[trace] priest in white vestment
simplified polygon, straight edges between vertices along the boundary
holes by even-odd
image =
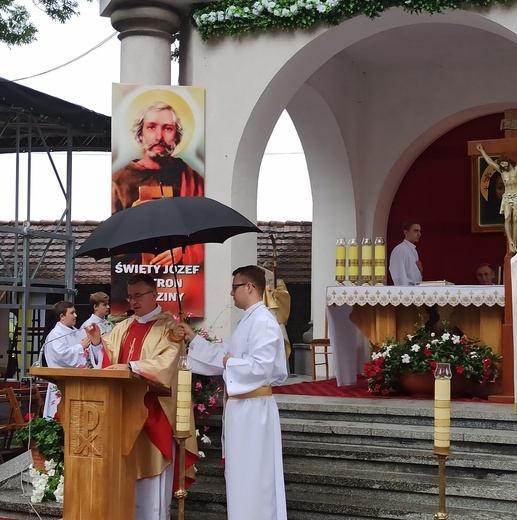
[[[190,341],[189,356],[193,372],[204,375],[224,375],[227,399],[225,403],[223,422],[223,454],[225,461],[225,471],[228,520],[287,520],[283,469],[280,418],[277,405],[270,386],[280,384],[288,377],[283,336],[275,317],[263,303],[265,276],[262,268],[252,265],[236,269],[233,273],[232,295],[236,307],[245,311],[229,341],[220,343],[211,343],[195,333],[188,324],[179,324],[185,331],[185,338]]]

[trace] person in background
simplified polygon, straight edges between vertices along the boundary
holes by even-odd
[[[68,368],[85,367],[88,359],[88,349],[90,345],[90,340],[75,327],[77,316],[73,302],[61,301],[54,305],[55,316],[58,321],[45,340],[43,348],[43,355],[45,360],[46,366],[53,368]],[[53,418],[57,411],[57,406],[62,398],[58,388],[55,384],[49,383],[45,401],[43,416]]]
[[[154,394],[147,393],[144,402],[149,411],[148,418],[135,443],[137,472],[137,480],[135,488],[135,520],[170,520],[170,505],[178,471],[177,444],[173,437],[175,427],[178,378],[178,363],[183,335],[171,313],[164,312],[156,302],[157,294],[155,280],[147,274],[136,274],[127,281],[127,299],[135,314],[118,324],[109,334],[101,335],[99,327],[95,322],[85,329],[92,343],[91,353],[95,367],[110,370],[128,370],[170,387],[173,391],[171,396],[157,398]],[[198,454],[193,412],[191,412],[191,435],[186,442],[185,464],[187,483],[194,481],[194,464]]]
[[[415,285],[422,281],[423,268],[415,245],[419,242],[421,235],[421,226],[419,222],[415,220],[406,220],[402,225],[402,229],[404,236],[403,242],[396,246],[391,253],[389,265],[389,269],[394,285],[404,286]]]
[[[101,334],[109,333],[113,328],[112,324],[106,319],[109,314],[110,310],[109,296],[103,292],[97,292],[90,295],[89,299],[89,303],[92,309],[92,314],[89,319],[85,321],[81,327],[81,330],[95,322],[99,327]]]
[[[479,285],[494,285],[495,281],[495,274],[494,270],[490,264],[486,263],[481,263],[476,270],[476,277]]]
[[[277,279],[275,287],[274,274],[274,266],[272,261],[267,261],[262,265],[265,271],[266,283],[263,300],[265,304],[275,316],[280,326],[283,335],[286,355],[288,361],[291,351],[291,346],[286,327],[290,313],[291,302],[291,298],[286,285],[282,279]]]
[[[278,408],[270,386],[280,384],[288,378],[283,337],[276,319],[264,304],[265,275],[262,267],[251,265],[234,270],[231,293],[236,307],[245,311],[228,342],[212,343],[197,335],[190,326],[184,323],[178,324],[185,332],[185,338],[190,342],[188,355],[193,372],[204,375],[223,375],[228,398],[225,403],[223,426],[223,455],[225,459],[225,471],[228,520],[287,520],[282,454],[281,430]]]

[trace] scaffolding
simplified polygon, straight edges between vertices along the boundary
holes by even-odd
[[[82,107],[0,78],[0,154],[15,154],[15,170],[2,173],[15,176],[15,207],[13,220],[0,226],[0,310],[6,309],[17,314],[18,319],[8,353],[8,359],[19,358],[18,375],[24,377],[42,345],[44,324],[42,311],[53,308],[46,300],[47,294],[60,294],[64,300],[75,301],[74,261],[75,241],[72,231],[71,202],[74,152],[91,151],[109,152],[111,148],[111,118]],[[63,197],[63,210],[59,219],[54,223],[51,232],[31,220],[32,153],[43,153],[47,156]],[[66,152],[66,170],[63,184],[53,156],[54,152]],[[55,279],[56,270],[46,267],[56,259],[65,265],[63,278]],[[20,203],[24,199],[26,206],[26,218],[20,219]],[[26,166],[22,172],[20,157],[26,153]],[[26,193],[22,193],[22,178],[25,174]]]

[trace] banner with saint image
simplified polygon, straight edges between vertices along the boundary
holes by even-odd
[[[112,214],[134,206],[162,197],[204,196],[205,154],[205,93],[204,88],[154,85],[113,84],[112,148]],[[112,258],[112,287],[111,298],[113,314],[124,314],[130,307],[125,298],[127,279],[134,274],[141,273],[150,274],[157,282],[158,302],[164,310],[178,314],[178,291],[183,311],[197,317],[204,317],[204,245],[200,244],[161,252],[156,255],[147,253],[117,256]],[[173,274],[173,264],[177,274],[177,289]]]

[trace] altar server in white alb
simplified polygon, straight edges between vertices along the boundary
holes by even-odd
[[[89,356],[88,349],[90,345],[90,341],[85,335],[83,331],[75,328],[77,317],[76,311],[73,303],[64,301],[60,301],[54,305],[54,311],[58,322],[46,338],[43,349],[45,362],[48,367],[57,368],[68,368],[85,367]],[[58,388],[55,384],[49,383],[45,403],[43,417],[53,417],[57,411],[57,406],[61,399],[61,394]]]
[[[92,309],[92,315],[85,321],[81,327],[82,330],[88,327],[93,323],[97,324],[100,330],[101,335],[109,333],[113,329],[113,325],[107,320],[110,310],[109,296],[103,292],[98,292],[90,294],[89,303]]]
[[[421,226],[419,222],[415,220],[408,220],[402,223],[402,229],[405,238],[403,242],[396,246],[393,250],[390,257],[389,270],[395,286],[404,286],[415,285],[422,281],[423,267],[418,254],[416,246],[421,236]]]
[[[233,273],[232,295],[236,307],[245,311],[228,342],[211,343],[195,333],[187,324],[179,324],[184,329],[186,339],[191,341],[188,354],[193,372],[204,375],[223,375],[228,399],[225,403],[223,426],[223,455],[225,459],[225,471],[228,520],[287,520],[283,468],[280,421],[277,405],[272,393],[271,385],[280,385],[287,377],[286,361],[283,336],[276,319],[263,303],[265,276],[263,269],[254,265],[237,268]]]

